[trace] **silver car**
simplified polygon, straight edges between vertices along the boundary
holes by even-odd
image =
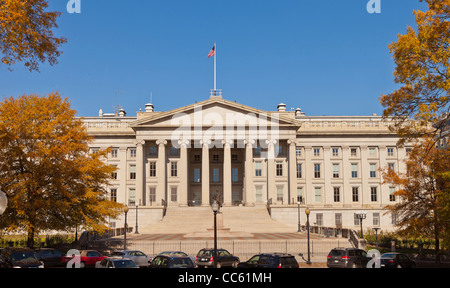
[[[111,252],[111,256],[123,258],[121,259],[130,259],[140,267],[148,267],[152,261],[152,257],[151,257],[140,251],[136,250],[122,250],[118,251]]]

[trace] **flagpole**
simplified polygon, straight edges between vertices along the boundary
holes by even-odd
[[[217,84],[216,79],[217,81],[216,75],[217,77],[216,72],[216,56],[217,54],[216,43],[214,43],[214,47],[215,51],[214,56],[214,93],[216,93],[216,82]]]

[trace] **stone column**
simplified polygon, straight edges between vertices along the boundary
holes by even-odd
[[[189,144],[189,140],[179,140],[180,150],[180,160],[179,167],[178,171],[180,179],[180,183],[178,191],[179,195],[179,206],[188,206],[188,186],[189,182],[188,177],[189,173],[188,166],[188,155],[187,148]]]
[[[278,142],[275,140],[266,140],[266,144],[268,145],[267,160],[267,187],[268,193],[267,197],[268,201],[271,197],[272,199],[272,203],[276,203],[277,201],[277,191],[275,183],[276,168],[275,165],[275,144]]]
[[[224,148],[224,152],[223,173],[223,189],[224,205],[227,206],[231,206],[232,204],[232,173],[231,152],[231,146],[233,142],[234,141],[227,140],[223,140]]]
[[[167,143],[167,141],[163,139],[159,140],[157,140],[156,143],[158,146],[158,157],[156,170],[157,172],[158,181],[156,191],[156,201],[158,205],[162,205],[161,199],[162,200],[163,199],[167,201],[166,185],[167,181],[166,167],[166,151],[165,146]]]
[[[287,142],[289,146],[288,157],[288,169],[289,173],[288,177],[289,189],[288,203],[292,204],[297,203],[297,171],[296,144],[295,139],[291,139],[287,141]],[[294,198],[294,203],[290,203],[292,198]]]
[[[143,140],[137,140],[135,143],[137,147],[136,156],[136,196],[135,194],[136,200],[135,198],[137,206],[140,203],[144,203],[145,198],[144,194],[146,190],[144,186],[145,176],[144,155],[144,147],[145,141]]]
[[[255,203],[255,194],[253,180],[254,173],[253,162],[253,145],[255,144],[255,140],[246,140],[245,142],[246,146],[246,150],[245,155],[246,155],[245,164],[245,187],[243,200],[245,201],[246,205],[252,205],[252,207]]]
[[[202,162],[201,175],[202,197],[202,206],[210,206],[210,172],[209,151],[210,147],[209,146],[211,142],[210,140],[201,140],[200,143],[202,146]]]

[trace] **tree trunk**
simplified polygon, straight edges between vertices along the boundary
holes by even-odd
[[[27,246],[28,248],[33,249],[34,247],[35,229],[34,227],[30,227],[29,232],[28,230]]]

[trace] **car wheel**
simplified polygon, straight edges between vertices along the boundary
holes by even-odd
[[[352,268],[357,268],[357,267],[356,263],[353,263],[351,267]]]
[[[218,268],[222,268],[222,264],[219,262],[217,262],[216,267]]]
[[[80,262],[80,268],[85,268],[86,266],[85,262]]]
[[[232,268],[237,268],[237,267],[239,263],[238,261],[234,261],[232,264]]]
[[[396,268],[401,268],[403,267],[399,264],[397,264]]]

